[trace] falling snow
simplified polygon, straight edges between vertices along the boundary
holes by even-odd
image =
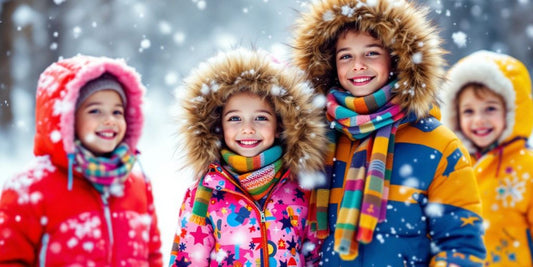
[[[12,17],[18,40],[12,51],[2,51],[16,60],[13,70],[16,94],[12,100],[0,99],[0,109],[8,105],[13,108],[15,117],[11,134],[0,130],[1,137],[13,142],[2,144],[0,168],[4,172],[1,181],[26,168],[24,166],[31,158],[33,134],[33,89],[38,79],[35,75],[41,71],[34,69],[52,63],[41,61],[72,56],[78,53],[123,57],[141,72],[143,81],[147,86],[146,125],[141,141],[141,160],[154,185],[165,252],[170,250],[169,237],[173,233],[183,186],[191,181],[190,174],[177,173],[176,158],[180,156],[176,149],[175,131],[176,127],[171,107],[174,103],[170,92],[180,86],[191,68],[218,51],[235,47],[239,45],[261,47],[273,52],[277,58],[284,60],[288,58],[289,26],[293,21],[292,10],[308,7],[307,1],[258,1],[242,5],[239,1],[220,3],[202,0],[183,1],[179,5],[170,1],[148,5],[135,0],[109,2],[109,10],[121,10],[106,20],[101,18],[108,12],[100,12],[102,5],[90,1],[80,4],[75,1],[53,0],[53,8],[64,9],[61,17],[41,14],[27,4],[19,5]],[[499,20],[482,20],[488,13],[489,2],[465,7],[459,4],[465,1],[429,1],[431,9],[430,15],[446,28],[441,32],[448,54],[449,63],[477,49],[485,49],[514,54],[527,63],[532,59],[533,25],[520,17],[520,11],[531,11],[531,0],[519,0],[512,2],[499,1],[507,5],[505,10],[498,10]],[[35,159],[32,163],[40,166],[32,173],[21,174],[4,185],[22,192],[46,173],[56,171],[47,157]],[[517,179],[511,177],[501,187],[501,206],[510,206],[522,197],[522,187]],[[413,166],[405,165],[400,168],[400,175],[406,179],[403,185],[412,186],[421,183],[413,176]],[[58,87],[56,81],[51,78],[40,82],[47,85],[39,93],[55,93]],[[442,215],[443,207],[430,203],[425,211],[430,218]],[[73,108],[70,104],[59,101],[53,104],[55,115]],[[82,246],[86,250],[95,250],[96,243],[80,243],[76,238],[68,243],[72,246]],[[42,195],[35,193],[26,195],[18,202],[40,202]],[[314,107],[325,107],[325,97],[313,97]],[[63,137],[57,130],[49,134],[50,141],[59,142]],[[411,56],[412,63],[419,64],[425,60],[419,52]],[[327,12],[321,16],[324,21],[336,20],[336,13]],[[39,52],[39,56],[30,50],[30,41],[26,39],[31,28],[31,40]],[[339,15],[353,16],[354,8],[346,6]],[[217,91],[218,85],[206,83],[204,92]],[[367,0],[366,5],[371,6],[377,5],[377,0]],[[47,225],[49,218],[43,216],[40,220],[42,225]],[[114,188],[113,192],[119,195],[123,193],[122,188]],[[312,93],[312,87],[302,87],[303,91]],[[183,11],[177,16],[175,4]],[[435,154],[430,154],[430,160],[439,159]],[[221,17],[215,9],[225,10]],[[378,240],[386,240],[386,236],[379,235]],[[282,92],[283,88],[273,88],[273,91]],[[497,9],[498,1],[490,1]],[[439,251],[437,245],[433,244],[433,251]],[[53,250],[61,250],[59,246],[52,246]],[[190,101],[204,101],[200,97]],[[305,174],[310,178],[317,174]],[[215,255],[222,259],[227,255]],[[209,255],[196,255],[202,258]],[[414,95],[414,90],[407,93]]]
[[[454,43],[459,47],[461,48],[466,46],[467,39],[467,35],[463,32],[456,32],[452,34],[452,38]]]

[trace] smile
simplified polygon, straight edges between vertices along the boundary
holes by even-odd
[[[252,147],[256,145],[262,141],[259,140],[239,140],[241,141],[237,141],[241,146],[246,147]]]
[[[472,131],[475,135],[484,136],[485,136],[491,133],[492,131],[492,129],[480,129],[478,130],[472,130]]]
[[[355,85],[362,85],[366,84],[375,78],[373,77],[360,77],[356,78],[348,79]]]
[[[117,134],[116,132],[110,131],[104,131],[100,132],[97,132],[96,135],[102,138],[106,139],[110,139],[114,138]]]

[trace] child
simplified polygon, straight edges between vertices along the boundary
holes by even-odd
[[[245,50],[241,48],[215,56],[190,76],[185,85],[187,95],[183,104],[185,120],[181,131],[184,135],[186,158],[186,165],[191,167],[199,179],[186,193],[180,212],[179,224],[171,255],[170,266],[317,266],[319,246],[314,233],[307,223],[309,191],[301,188],[295,178],[307,184],[314,183],[312,174],[321,170],[326,141],[321,113],[322,105],[312,104],[313,92],[300,73],[274,63],[265,52]],[[320,97],[314,102],[320,104]]]
[[[142,177],[130,173],[136,159],[136,146],[141,134],[143,119],[141,107],[142,98],[145,90],[137,73],[122,61],[101,57],[78,56],[62,60],[48,67],[40,76],[36,96],[36,129],[34,153],[37,157],[35,163],[25,171],[6,183],[0,202],[0,265],[53,266],[162,266],[161,244],[150,183]]]
[[[327,95],[327,117],[332,127],[330,153],[326,162],[329,186],[316,190],[312,200],[317,209],[314,213],[319,238],[325,239],[322,251],[322,261],[327,266],[481,266],[485,253],[481,237],[480,201],[468,154],[456,136],[439,122],[439,112],[435,105],[438,85],[442,77],[443,53],[436,31],[425,18],[426,12],[411,3],[403,1],[387,1],[327,0],[313,2],[295,25],[294,56],[295,63],[304,70],[319,90]]]
[[[526,145],[533,128],[533,103],[531,97],[531,83],[528,71],[521,62],[509,56],[486,51],[479,51],[457,62],[449,72],[448,81],[445,85],[446,99],[443,109],[445,116],[443,121],[458,133],[476,161],[474,168],[481,194],[485,232],[485,244],[487,248],[486,266],[532,266],[533,245],[531,239],[531,231],[533,227],[533,185],[532,180],[533,152]]]

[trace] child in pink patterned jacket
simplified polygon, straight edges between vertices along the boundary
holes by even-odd
[[[265,52],[237,49],[214,57],[190,76],[185,85],[188,94],[183,104],[185,120],[181,131],[184,135],[187,164],[192,167],[198,179],[186,193],[180,212],[178,229],[175,236],[170,265],[177,266],[318,266],[319,248],[315,233],[307,223],[309,191],[305,189],[320,181],[321,176],[316,174],[321,171],[326,142],[321,114],[323,98],[312,99],[313,92],[300,73],[285,66],[279,66]]]

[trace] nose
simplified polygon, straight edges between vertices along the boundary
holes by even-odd
[[[255,133],[255,129],[254,128],[250,123],[243,123],[241,130],[241,133],[246,134],[253,134]]]
[[[484,118],[483,114],[478,113],[473,116],[473,121],[474,125],[479,126],[483,125],[484,121],[485,118]]]
[[[367,69],[367,67],[365,63],[362,59],[358,58],[354,58],[353,66],[353,70],[363,70]]]
[[[104,117],[104,125],[113,125],[116,121],[115,116],[114,118],[113,114],[109,114]]]

